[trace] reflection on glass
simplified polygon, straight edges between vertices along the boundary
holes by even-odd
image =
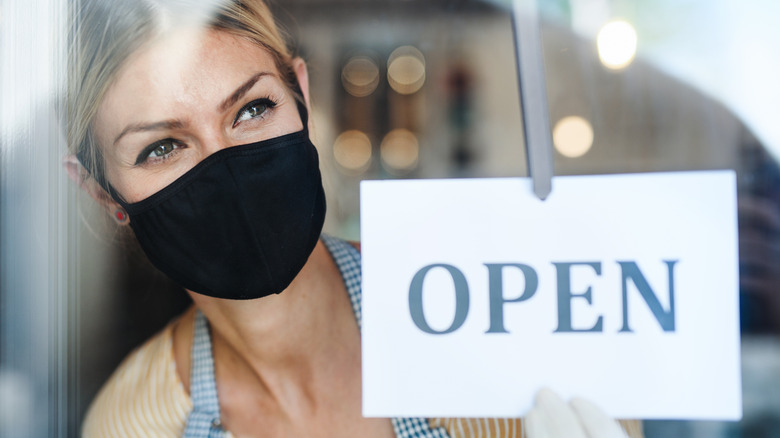
[[[343,86],[348,93],[356,97],[364,97],[369,95],[375,91],[379,83],[379,68],[373,60],[366,56],[354,56],[345,65],[342,70],[341,78]]]
[[[578,116],[568,116],[558,121],[555,126],[553,132],[553,140],[556,150],[561,154],[567,157],[572,158],[581,157],[589,151],[593,144],[594,135],[593,130],[589,122],[583,118]]]
[[[778,57],[766,56],[767,48],[780,41],[773,19],[780,11],[780,1],[743,2],[594,0],[539,1],[541,13],[558,13],[559,22],[542,22],[556,151],[556,172],[571,174],[734,168],[739,171],[740,285],[745,387],[745,419],[739,423],[645,422],[647,438],[769,436],[780,430],[780,398],[775,390],[780,374],[780,172],[777,162],[780,131],[766,106],[777,87]],[[336,235],[359,239],[358,180],[410,174],[421,177],[513,176],[526,165],[517,142],[521,129],[509,12],[485,5],[508,5],[508,1],[467,2],[286,0],[277,3],[300,35],[301,48],[310,65],[317,136],[333,145],[332,152],[322,143],[321,154],[333,154],[337,166],[323,166],[330,184],[331,228]],[[58,166],[64,146],[52,143],[53,158],[42,160],[43,150],[29,144],[47,145],[60,135],[48,126],[34,129],[24,120],[54,120],[49,114],[32,112],[47,107],[49,87],[22,87],[14,80],[10,89],[37,97],[14,99],[6,86],[3,101],[17,106],[3,114],[0,168],[0,223],[3,229],[1,280],[15,287],[0,290],[0,299],[7,309],[0,318],[2,338],[24,354],[3,354],[0,370],[0,436],[5,436],[2,425],[20,426],[24,436],[52,436],[50,424],[69,418],[74,436],[85,408],[100,383],[132,344],[151,334],[179,310],[168,297],[164,309],[137,299],[139,290],[161,289],[159,278],[139,286],[139,267],[96,268],[127,257],[125,248],[98,241],[77,216],[99,209],[90,201],[59,210],[73,199],[59,200],[63,177],[50,174]],[[27,30],[45,28],[56,35],[50,19],[66,0],[0,1],[0,35],[6,67],[20,73],[3,77],[30,80],[62,71],[49,68],[27,69],[27,58],[8,48],[12,41],[34,44],[22,54],[55,52],[46,37],[29,38]],[[38,303],[37,314],[53,314],[45,305],[52,293],[79,311],[68,315],[68,349],[64,358],[75,358],[75,370],[30,360],[50,351],[48,335],[61,326],[56,322],[24,320],[26,306]],[[63,246],[41,248],[56,251],[31,265],[13,249],[48,228],[35,218],[59,217],[58,226],[81,230]],[[28,405],[47,406],[38,399],[64,384],[56,380],[72,376],[65,387],[77,394],[51,398],[73,406],[64,412],[41,411],[33,422]],[[40,280],[63,278],[46,264],[75,249],[83,256],[66,260],[68,272],[77,271],[79,278],[65,285],[37,287]],[[373,144],[392,128],[404,126],[410,136],[387,134],[379,147],[381,166],[373,165]],[[761,135],[757,141],[727,109],[736,108]],[[667,71],[658,73],[652,65],[633,63],[641,37],[643,56]],[[695,93],[699,88],[715,95],[726,107]],[[124,285],[109,297],[101,295],[114,281]],[[11,127],[19,128],[24,141],[10,141]],[[40,189],[17,194],[10,189],[27,186]],[[421,156],[416,135],[425,138],[425,154]],[[668,75],[694,83],[692,87],[671,81]],[[110,272],[111,282],[93,273]],[[40,163],[33,170],[18,163]],[[595,129],[599,131],[598,146],[593,148]],[[17,16],[34,17],[36,26]],[[111,345],[109,353],[93,345]],[[607,23],[620,15],[627,21]],[[386,73],[391,91],[381,81]]]
[[[633,26],[627,22],[620,20],[608,23],[599,31],[597,39],[597,46],[600,59],[603,65],[611,69],[616,70],[622,69],[628,66],[633,60],[636,54],[637,48],[637,34]]]
[[[414,47],[410,46],[402,46],[393,51],[388,60],[388,81],[392,89],[401,94],[413,94],[421,89],[425,81],[426,76],[425,67],[425,59],[422,53]]]
[[[372,146],[370,140],[366,134],[357,130],[348,130],[339,135],[334,144],[333,149],[334,158],[342,170],[344,170],[351,174],[358,174],[363,172],[369,167],[372,156]]]
[[[417,164],[419,153],[419,143],[417,138],[411,131],[404,129],[395,129],[387,134],[382,141],[380,148],[381,159],[387,169],[392,173],[406,173],[414,169]]]

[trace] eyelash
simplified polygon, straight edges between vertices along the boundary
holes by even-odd
[[[276,107],[277,103],[269,97],[264,97],[266,98],[257,99],[253,101],[241,108],[235,118],[233,123],[233,127],[235,127],[242,122],[247,120],[256,119],[261,119],[265,117],[269,111],[273,110]],[[255,116],[251,116],[247,119],[241,119],[242,114],[248,111],[254,107],[258,107],[259,106],[265,107],[261,114]]]
[[[174,152],[179,149],[185,147],[183,144],[176,140],[171,138],[167,138],[153,143],[145,148],[138,156],[135,165],[139,165],[150,162],[158,162],[166,160],[171,157]],[[170,151],[152,158],[152,154],[161,147],[166,145],[170,145],[173,146]]]
[[[148,146],[141,152],[137,158],[135,165],[139,165],[151,162],[160,162],[168,159],[179,149],[186,147],[183,143],[171,138],[167,138],[153,143]],[[239,110],[232,124],[234,128],[245,121],[264,118],[268,112],[272,110],[276,107],[277,103],[269,97],[257,99],[247,104]],[[242,114],[256,107],[264,107],[261,113],[257,115],[242,119]],[[164,145],[170,145],[173,147],[167,152],[163,150],[163,154],[153,157],[152,154]]]

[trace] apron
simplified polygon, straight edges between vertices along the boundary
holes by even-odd
[[[220,423],[220,412],[215,377],[210,334],[207,320],[201,312],[196,311],[194,337],[191,355],[191,375],[190,394],[193,404],[193,409],[188,417],[184,434],[184,438],[224,438],[228,435]],[[338,266],[346,286],[358,325],[361,324],[361,274],[360,253],[349,243],[323,234],[321,238]],[[421,418],[391,418],[397,438],[450,438],[445,428],[430,428],[427,419]]]

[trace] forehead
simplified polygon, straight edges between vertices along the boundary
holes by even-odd
[[[223,31],[187,29],[157,38],[139,50],[126,60],[100,104],[94,122],[97,137],[132,122],[142,115],[144,119],[174,118],[193,109],[217,105],[245,81],[259,72],[271,72],[278,80],[278,73],[274,59],[268,51],[247,39]]]

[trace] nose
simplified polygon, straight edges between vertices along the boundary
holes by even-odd
[[[202,131],[198,137],[200,153],[199,161],[201,161],[214,153],[228,148],[234,146],[234,145],[230,138],[220,129],[215,128]]]

